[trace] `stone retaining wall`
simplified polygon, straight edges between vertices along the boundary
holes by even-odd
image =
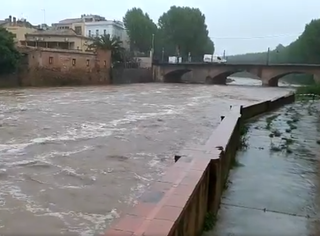
[[[172,166],[168,170],[164,176],[158,181],[153,184],[149,190],[144,193],[135,207],[123,214],[121,218],[115,221],[105,235],[106,236],[122,235],[123,236],[192,236],[201,235],[205,218],[208,212],[216,214],[218,210],[222,193],[227,180],[232,161],[234,160],[239,144],[241,126],[245,120],[293,102],[295,98],[294,94],[288,94],[288,95],[274,99],[246,106],[232,108],[229,113],[223,118],[221,122],[204,145],[183,149],[179,155],[180,159]]]
[[[144,83],[153,82],[152,73],[152,72],[151,68],[113,68],[112,71],[112,84],[121,84],[140,83]]]

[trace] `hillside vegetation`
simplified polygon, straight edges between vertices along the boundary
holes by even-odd
[[[291,63],[312,64],[320,64],[320,19],[316,19],[318,20],[313,20],[305,26],[303,33],[293,42],[287,46],[284,46],[280,44],[274,49],[270,51],[269,58],[269,64]],[[239,55],[229,56],[228,58],[228,62],[233,63],[267,63],[268,52],[259,52],[257,53],[251,53]],[[283,80],[292,83],[306,84],[310,84],[314,83],[313,75],[297,74],[294,74],[283,77]],[[238,73],[237,76],[244,76],[244,73]]]

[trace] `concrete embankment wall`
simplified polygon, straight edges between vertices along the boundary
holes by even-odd
[[[62,86],[66,85],[70,86],[85,85],[97,85],[120,84],[140,83],[144,83],[153,82],[152,73],[151,68],[120,68],[112,69],[111,81],[110,78],[109,71],[96,73],[88,73],[82,70],[74,70],[70,72],[65,72],[63,73],[59,71],[50,70],[43,68],[36,69],[30,70],[26,68],[19,72],[8,75],[4,75],[0,76],[0,88],[7,87],[16,87],[23,86],[21,87],[38,86]]]
[[[112,71],[112,84],[120,84],[139,83],[144,83],[153,82],[152,73],[152,69],[150,68],[113,68]]]
[[[193,236],[200,235],[203,229],[204,222],[205,218],[208,213],[216,214],[218,210],[222,193],[226,182],[231,165],[234,160],[239,144],[241,127],[244,121],[260,114],[271,111],[284,105],[294,102],[295,98],[294,94],[288,94],[288,95],[270,100],[246,106],[236,107],[232,108],[228,114],[224,116],[221,122],[204,145],[181,150],[181,158],[173,165],[168,169],[165,175],[151,186],[151,188],[140,197],[136,206],[124,213],[122,213],[122,217],[114,222],[106,233],[105,236],[124,235],[147,236],[151,235],[174,236]]]
[[[18,73],[11,73],[13,74],[5,75],[1,75],[0,78],[0,88],[17,87],[18,87],[20,83],[19,78],[17,74]]]

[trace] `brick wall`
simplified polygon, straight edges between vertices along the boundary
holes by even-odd
[[[111,55],[110,51],[99,51],[96,53],[85,53],[76,51],[48,49],[37,49],[29,51],[28,55],[28,71],[27,76],[22,77],[21,86],[52,86],[75,85],[87,85],[110,84],[110,75]]]

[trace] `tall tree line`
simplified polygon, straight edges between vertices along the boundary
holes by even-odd
[[[136,52],[148,54],[152,48],[154,48],[155,57],[159,58],[166,57],[170,55],[179,55],[185,57],[190,55],[193,57],[202,57],[204,53],[214,53],[214,44],[210,38],[209,38],[207,26],[205,20],[205,16],[198,8],[182,7],[172,6],[169,10],[161,15],[158,20],[157,25],[149,16],[149,15],[139,8],[133,8],[127,11],[123,19],[123,21],[128,32],[131,44],[131,49]]]
[[[287,46],[284,46],[280,44],[274,49],[270,51],[268,57],[268,52],[251,53],[239,55],[229,56],[228,59],[229,62],[240,63],[267,63],[267,61],[271,64],[289,63],[312,64],[320,64],[320,19],[315,19],[306,25],[304,30],[302,34],[293,42]],[[283,78],[290,82],[307,83],[305,84],[313,83],[313,75],[289,75]]]

